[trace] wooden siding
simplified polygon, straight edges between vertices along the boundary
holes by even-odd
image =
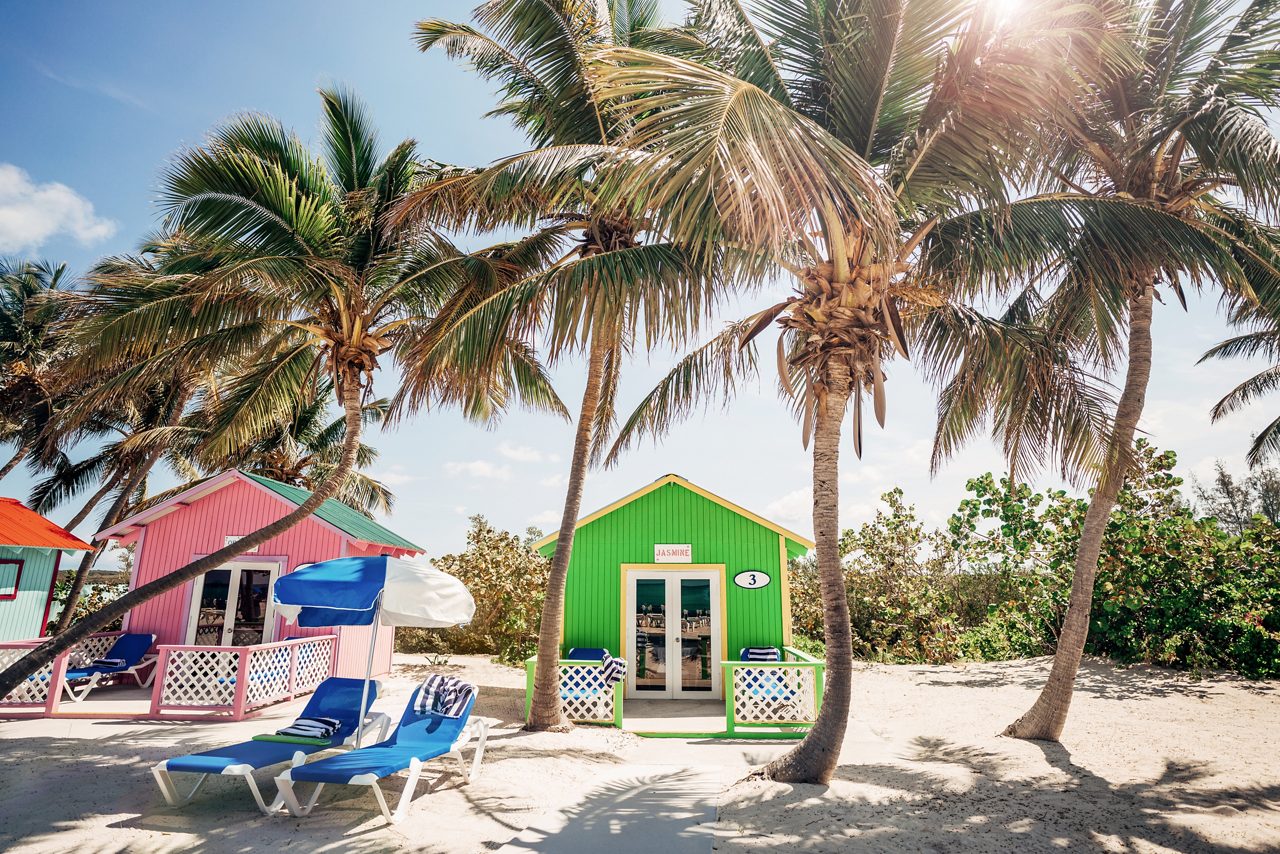
[[[564,646],[605,647],[618,656],[622,627],[622,564],[653,564],[655,544],[692,544],[692,564],[724,564],[728,655],[735,658],[739,649],[746,646],[781,646],[784,640],[783,589],[779,534],[673,482],[657,489],[577,529],[567,581]],[[733,585],[733,575],[750,569],[768,574],[772,581],[764,588],[748,590]],[[679,565],[667,563],[666,568],[679,569]]]
[[[10,599],[0,599],[0,641],[29,640],[38,638],[43,630],[42,621],[45,613],[58,555],[55,550],[0,546],[0,559],[14,559],[23,561],[16,598]]]
[[[147,525],[139,547],[131,587],[143,585],[183,566],[199,555],[209,554],[223,546],[226,535],[243,535],[287,514],[293,506],[264,489],[239,480]],[[241,556],[245,561],[283,559],[281,573],[286,574],[301,565],[362,552],[344,548],[344,539],[330,527],[308,519],[262,545],[256,553]],[[187,582],[133,608],[128,615],[127,630],[156,634],[158,644],[185,644],[193,582]],[[339,631],[338,665],[335,675],[363,676],[367,651],[368,629],[347,627]],[[309,629],[292,625],[277,617],[274,638],[303,637],[333,633],[329,628]],[[373,670],[379,674],[389,671],[392,628],[381,629],[379,647]],[[123,543],[129,543],[136,535],[121,537]],[[352,669],[351,662],[358,658],[358,670]]]

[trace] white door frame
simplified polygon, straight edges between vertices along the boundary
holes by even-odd
[[[724,606],[725,602],[724,565],[690,564],[670,565],[632,564],[623,566],[623,617],[621,653],[627,664],[625,697],[629,699],[723,699],[721,660],[725,660]],[[666,691],[636,691],[636,670],[631,653],[636,647],[636,580],[640,579],[672,581],[666,585]],[[680,664],[683,652],[680,624],[680,579],[708,580],[710,584],[712,656],[711,678],[712,691],[693,691],[680,688]]]
[[[230,570],[229,584],[222,635],[219,646],[230,646],[233,636],[238,603],[238,596],[242,571],[269,571],[269,577],[262,643],[268,643],[274,640],[275,624],[273,589],[280,572],[281,564],[273,561],[232,560],[210,571]],[[193,581],[186,631],[186,645],[194,645],[205,578],[207,574],[202,574]]]

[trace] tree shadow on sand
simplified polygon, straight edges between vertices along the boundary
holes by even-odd
[[[1075,684],[1075,692],[1109,700],[1155,699],[1178,696],[1207,701],[1223,694],[1223,682],[1230,683],[1232,687],[1260,695],[1280,697],[1280,686],[1273,682],[1249,680],[1232,674],[1212,673],[1213,682],[1201,681],[1188,673],[1146,665],[1125,666],[1094,658],[1087,658],[1082,662]],[[932,677],[921,681],[922,685],[942,687],[987,688],[1014,686],[1037,692],[1041,689],[1047,676],[1051,658],[985,663],[980,671],[970,671],[962,666],[940,676],[934,667],[930,669]]]
[[[0,852],[20,847],[93,853],[190,851],[207,852],[258,850],[278,842],[283,831],[306,851],[381,852],[400,845],[418,850],[448,850],[447,835],[406,843],[399,830],[385,825],[367,788],[326,786],[313,818],[265,817],[256,808],[245,784],[237,778],[211,777],[192,802],[179,810],[166,806],[149,772],[150,766],[164,758],[229,742],[217,727],[121,726],[115,722],[102,725],[102,737],[5,739],[0,784]],[[569,760],[589,775],[593,768],[616,765],[622,761],[609,749],[573,748],[515,730],[497,730],[491,734],[480,778],[465,786],[455,762],[442,759],[427,765],[409,816],[431,818],[433,795],[448,794],[471,804],[463,811],[476,820],[488,819],[494,841],[509,839],[530,821],[530,805],[524,797],[531,780],[491,773],[505,764],[527,762],[532,767],[553,759]],[[276,792],[272,779],[282,766],[256,773],[259,786],[268,799]],[[393,776],[384,780],[383,789],[393,804],[403,791],[405,777]],[[86,825],[102,829],[85,834]],[[76,837],[62,836],[64,831],[76,831]]]
[[[780,844],[811,852],[855,850],[1037,851],[1062,849],[1131,851],[1156,849],[1180,852],[1256,852],[1258,847],[1240,847],[1208,838],[1172,818],[1200,814],[1231,816],[1245,811],[1280,810],[1280,783],[1263,786],[1207,787],[1201,782],[1214,773],[1209,767],[1166,762],[1161,775],[1147,782],[1114,784],[1076,764],[1059,744],[1038,743],[1049,765],[1061,773],[1029,780],[998,754],[933,738],[917,738],[903,764],[842,765],[835,778],[859,787],[775,786],[752,792],[721,817],[739,833],[721,844],[724,851]],[[781,815],[795,832],[783,835],[775,831]]]

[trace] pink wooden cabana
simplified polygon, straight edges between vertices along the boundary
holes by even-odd
[[[199,578],[181,585],[131,610],[124,619],[124,632],[155,634],[157,665],[149,716],[224,714],[237,719],[259,708],[309,691],[328,675],[364,676],[372,630],[376,632],[373,672],[378,675],[390,670],[395,629],[384,627],[298,628],[275,615],[270,592],[277,578],[307,564],[344,556],[386,555],[405,558],[423,553],[423,549],[332,498],[309,519]],[[145,584],[284,516],[310,496],[306,490],[234,469],[208,479],[97,534],[96,539],[136,545],[130,588]],[[56,662],[41,680],[51,690],[25,698],[29,709],[58,715],[59,672],[66,670],[66,661]]]

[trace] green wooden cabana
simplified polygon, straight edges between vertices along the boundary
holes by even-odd
[[[579,520],[567,579],[562,661],[562,697],[568,717],[579,722],[622,724],[624,703],[629,700],[724,701],[727,735],[742,727],[797,728],[811,723],[821,699],[822,663],[791,648],[790,598],[786,570],[788,559],[805,554],[814,545],[810,540],[671,473]],[[611,691],[598,690],[596,662],[582,660],[582,650],[602,650],[627,662],[627,678]],[[743,648],[775,648],[785,660],[774,664],[741,661]],[[555,551],[556,532],[533,544],[548,557]]]

